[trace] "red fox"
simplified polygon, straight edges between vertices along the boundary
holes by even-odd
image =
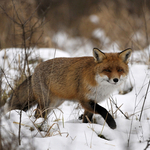
[[[35,117],[40,117],[42,111],[42,117],[46,118],[47,114],[53,109],[59,106],[66,100],[76,101],[80,103],[85,110],[83,117],[83,121],[85,124],[89,120],[91,121],[94,113],[99,114],[105,119],[107,123],[110,128],[115,129],[116,125],[115,121],[106,109],[99,105],[98,103],[104,100],[110,96],[125,80],[129,72],[128,63],[132,51],[130,48],[126,49],[119,53],[105,53],[97,48],[93,48],[93,57],[86,57],[64,58],[57,58],[45,61],[41,63],[36,67],[32,76],[27,79],[15,90],[11,99],[7,102],[8,110],[19,109],[23,110],[27,110],[33,105],[38,104],[38,108],[35,113]]]

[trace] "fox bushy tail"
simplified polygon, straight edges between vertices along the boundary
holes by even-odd
[[[32,84],[31,79],[32,81],[32,76],[29,76],[26,80],[21,83],[13,92],[10,98],[9,98],[4,106],[4,111],[7,112],[11,110],[17,109],[26,111],[34,105],[36,104],[36,102],[33,92],[32,88]]]

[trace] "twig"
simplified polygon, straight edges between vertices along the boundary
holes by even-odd
[[[112,99],[110,99],[119,111],[123,114],[126,119],[128,119],[130,118],[123,113],[123,112]]]
[[[0,7],[8,18],[18,25],[20,26],[20,25],[16,20],[15,22],[14,18],[10,17],[4,8],[0,5]]]
[[[150,145],[150,140],[147,140],[147,144],[145,148],[144,149],[144,150],[148,150],[147,149]]]
[[[143,5],[142,9],[144,21],[145,32],[146,36],[145,34],[146,38],[146,44],[149,45],[149,37],[148,30],[148,26],[146,18],[146,10],[145,12],[146,8],[145,10],[146,6],[146,1],[143,1]],[[149,54],[149,60],[150,58],[150,52]],[[148,51],[149,53],[149,49],[148,47]]]
[[[2,85],[2,71],[0,66],[0,108],[2,104],[2,95],[1,97],[2,93],[2,87],[1,89]],[[2,146],[2,142],[1,131],[1,127],[0,129],[0,149],[2,150],[3,149]],[[0,127],[1,125],[1,114],[0,116]]]
[[[2,70],[0,66],[0,108],[2,104]]]
[[[4,75],[7,82],[7,83],[13,92],[14,92],[14,90],[10,84],[5,73],[3,69],[1,67],[1,70]]]
[[[2,70],[0,66],[0,108],[2,104]],[[0,149],[2,150],[3,149],[2,144],[2,138],[1,127],[0,130]],[[2,121],[1,123],[2,119],[1,121],[1,117],[2,113],[0,116],[0,127],[1,125]]]
[[[143,103],[140,115],[139,120],[140,122],[141,120],[141,119],[144,107],[147,96],[150,84],[150,79],[148,85],[146,92]]]
[[[14,0],[12,0],[12,3],[16,14],[19,21],[20,21],[20,26],[22,23],[22,22],[19,16],[14,3]]]
[[[20,112],[20,117],[19,126],[18,139],[19,145],[21,145],[21,125],[22,113],[22,109]]]

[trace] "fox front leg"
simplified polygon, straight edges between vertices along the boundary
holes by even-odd
[[[84,112],[83,119],[83,123],[88,123],[89,121],[92,122],[93,113],[90,112],[85,110]]]
[[[110,128],[115,129],[116,127],[116,123],[115,121],[108,111],[104,108],[96,103],[92,100],[91,100],[87,103],[82,102],[81,104],[87,111],[86,110],[83,118],[83,122],[87,122],[86,116],[86,114],[88,118],[89,116],[89,119],[92,119],[93,113],[100,114],[104,119]],[[86,112],[88,111],[89,113]]]

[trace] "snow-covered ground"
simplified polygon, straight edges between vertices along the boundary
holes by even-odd
[[[107,150],[143,150],[146,148],[147,142],[150,138],[150,94],[148,91],[147,97],[145,97],[150,77],[150,71],[145,63],[146,57],[138,53],[134,53],[131,59],[136,59],[141,60],[141,56],[145,58],[144,63],[134,63],[130,64],[130,72],[126,87],[133,86],[133,90],[125,95],[120,95],[119,92],[116,92],[112,95],[111,100],[116,103],[120,110],[112,103],[112,107],[110,104],[110,99],[109,99],[101,103],[102,106],[111,111],[115,112],[115,119],[118,127],[114,130],[110,129],[104,121],[99,115],[95,115],[95,117],[97,124],[91,124],[89,123],[85,124],[77,118],[83,113],[83,111],[79,104],[67,101],[62,104],[59,108],[54,110],[54,112],[50,114],[48,120],[45,124],[45,128],[46,132],[42,131],[40,132],[35,126],[43,120],[41,118],[36,121],[32,114],[35,108],[32,109],[26,113],[22,111],[21,124],[21,144],[22,145],[18,146],[18,138],[19,128],[20,114],[18,110],[14,110],[2,116],[1,121],[1,133],[3,138],[6,143],[11,143],[15,147],[17,144],[17,148],[13,149],[23,150],[22,149],[28,150],[32,149],[41,150]],[[11,84],[11,79],[16,78],[18,72],[13,70],[18,63],[24,63],[17,60],[22,56],[22,51],[19,49],[0,50],[0,65],[4,70]],[[33,52],[32,53],[31,57],[36,59],[40,57],[44,60],[50,59],[56,57],[72,57],[69,53],[60,50],[50,49],[40,49]],[[141,122],[139,119],[144,101],[145,98],[145,102],[144,109],[142,115]],[[77,53],[73,56],[82,56],[85,54],[80,51],[75,52]],[[7,87],[6,86],[6,80],[7,79],[3,78],[3,88]],[[8,59],[4,61],[2,58],[5,53]],[[120,111],[121,110],[129,119],[126,119]],[[35,62],[35,66],[31,66],[32,72],[37,64]],[[97,135],[103,135],[106,139],[100,137]],[[92,48],[90,54],[88,55],[92,55]],[[145,52],[142,53],[145,55]]]

